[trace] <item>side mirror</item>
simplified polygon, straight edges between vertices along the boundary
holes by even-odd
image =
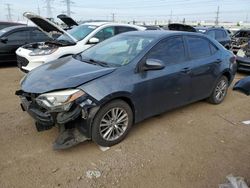
[[[151,70],[160,70],[165,68],[165,66],[161,60],[155,59],[147,59],[144,65],[143,64],[142,70],[146,71]]]
[[[4,37],[0,38],[0,39],[2,43],[6,43],[8,40],[8,38],[7,37]]]
[[[90,38],[88,42],[88,44],[96,44],[100,42],[100,40],[98,38],[94,37],[92,38]]]

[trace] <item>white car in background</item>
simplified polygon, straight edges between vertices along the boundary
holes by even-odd
[[[52,22],[35,14],[26,12],[24,16],[33,22],[37,27],[51,38],[51,41],[42,42],[38,43],[33,43],[25,45],[17,49],[16,53],[17,55],[17,62],[18,66],[22,71],[26,73],[39,66],[45,63],[67,56],[79,53],[85,50],[93,45],[113,36],[124,32],[142,30],[146,30],[146,28],[139,26],[127,24],[122,24],[107,22],[92,22],[86,23],[76,26],[69,30],[64,30]]]

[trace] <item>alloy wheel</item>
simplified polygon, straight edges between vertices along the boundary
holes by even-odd
[[[112,108],[106,113],[105,113],[100,122],[100,124],[99,128],[100,134],[104,140],[109,141],[113,141],[121,137],[124,133],[128,127],[129,119],[128,114],[124,109],[116,107],[117,108]]]

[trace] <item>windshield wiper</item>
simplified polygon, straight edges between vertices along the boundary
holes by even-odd
[[[81,61],[92,64],[97,65],[99,65],[105,67],[109,67],[109,64],[105,62],[92,59],[93,58],[85,58],[81,55],[80,54],[81,60]]]

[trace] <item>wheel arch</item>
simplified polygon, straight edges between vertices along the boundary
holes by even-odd
[[[135,121],[136,110],[135,105],[132,100],[129,93],[115,93],[117,94],[112,94],[112,96],[108,96],[104,98],[101,102],[100,107],[101,107],[112,101],[117,100],[121,100],[127,103],[130,107],[132,111],[133,115],[133,124]]]

